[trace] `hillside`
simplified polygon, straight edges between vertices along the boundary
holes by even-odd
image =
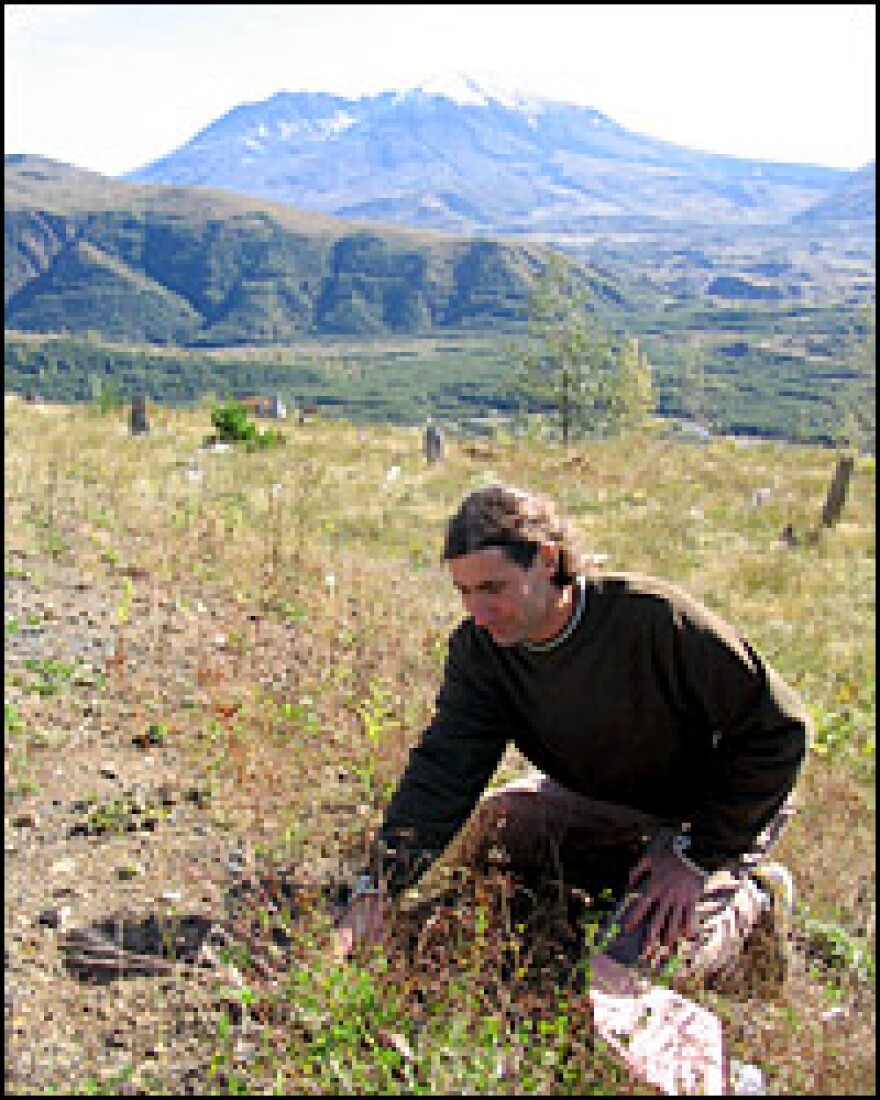
[[[90,400],[99,384],[127,398],[139,391],[173,403],[255,388],[282,393],[287,402],[316,401],[361,421],[413,422],[429,414],[457,421],[510,408],[511,342],[522,329],[530,286],[542,263],[543,241],[454,237],[436,232],[350,221],[218,190],[126,183],[36,157],[6,157],[5,199],[5,373],[7,390],[22,393],[33,387],[50,400]],[[717,430],[830,443],[838,431],[840,403],[857,380],[853,333],[861,337],[875,284],[873,241],[828,218],[815,229],[646,227],[551,240],[571,254],[591,292],[591,305],[613,333],[638,337],[653,364],[658,413],[677,416],[696,403],[687,393],[686,364],[699,348],[706,384],[700,403]]]
[[[132,438],[123,414],[6,399],[4,421],[5,691],[5,1077],[10,1095],[648,1095],[623,1076],[595,1034],[586,995],[596,924],[567,929],[560,881],[535,915],[488,877],[473,905],[453,852],[401,907],[400,950],[385,967],[367,959],[340,969],[328,959],[328,917],[303,886],[347,881],[433,708],[450,632],[463,611],[441,559],[443,524],[463,494],[491,474],[557,499],[585,552],[608,557],[605,567],[668,576],[734,623],[809,704],[815,727],[797,813],[778,850],[798,883],[789,982],[765,995],[733,983],[695,996],[722,1019],[728,1055],[763,1069],[769,1096],[870,1096],[876,1092],[876,605],[876,479],[873,461],[859,460],[841,521],[817,540],[787,547],[778,538],[785,523],[801,534],[816,524],[835,462],[824,449],[713,441],[701,449],[648,436],[562,448],[498,443],[481,451],[450,440],[444,461],[428,466],[416,431],[323,422],[284,426],[285,446],[261,453],[200,448],[211,426],[207,411],[151,407],[151,432]],[[523,773],[525,759],[510,751],[496,776],[501,782]],[[99,934],[90,960],[74,950],[88,933]]]
[[[826,197],[847,176],[843,170],[751,160],[700,152],[629,131],[598,110],[515,95],[502,96],[467,80],[457,89],[431,86],[352,99],[326,94],[281,92],[261,102],[238,105],[174,151],[126,176],[137,182],[217,187],[333,214],[469,234],[578,234],[598,228],[647,223],[690,225],[777,225]]]
[[[876,224],[876,163],[872,162],[845,179],[828,196],[794,217],[793,222],[806,228],[827,228],[837,226],[841,228],[871,226]]]
[[[124,183],[40,158],[18,156],[5,158],[5,327],[28,332],[96,333],[108,339],[186,346],[272,344],[299,336],[416,334],[434,331],[498,329],[523,321],[530,282],[542,265],[540,245],[467,239],[389,227],[369,227],[221,191]],[[620,290],[609,281],[584,271],[599,301],[620,302]]]

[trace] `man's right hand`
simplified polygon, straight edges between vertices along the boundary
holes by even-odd
[[[387,933],[389,922],[390,902],[384,894],[371,893],[358,896],[353,899],[334,931],[333,953],[337,960],[343,961],[349,958],[358,948],[374,946],[382,942]]]

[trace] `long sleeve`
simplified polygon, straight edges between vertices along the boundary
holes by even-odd
[[[510,720],[500,695],[473,655],[473,627],[465,622],[451,637],[443,682],[436,700],[435,712],[419,743],[415,746],[396,790],[390,801],[372,853],[371,874],[384,879],[392,896],[414,883],[436,859],[465,822],[498,765],[510,735]]]
[[[689,694],[703,714],[714,741],[714,750],[708,754],[708,769],[691,820],[691,854],[695,861],[711,870],[746,851],[789,796],[806,755],[809,726],[808,715],[794,692],[773,669],[765,664],[747,641],[703,609],[701,617],[678,622],[675,654]]]

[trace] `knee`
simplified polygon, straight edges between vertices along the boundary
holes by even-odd
[[[502,850],[506,859],[509,855],[508,849],[517,832],[518,815],[514,797],[502,790],[485,794],[474,809],[462,839],[462,852],[465,862],[481,868],[501,860]]]

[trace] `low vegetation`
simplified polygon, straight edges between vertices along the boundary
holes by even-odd
[[[72,904],[76,923],[181,888],[184,906],[220,915],[231,883],[220,853],[242,848],[270,885],[290,876],[313,887],[314,901],[284,908],[257,894],[245,905],[245,920],[288,950],[288,961],[270,981],[244,948],[230,947],[244,984],[209,974],[195,1003],[193,968],[81,991],[45,937],[12,958],[30,976],[27,1003],[7,1015],[7,1085],[13,1092],[338,1093],[632,1094],[634,1087],[591,1031],[584,944],[563,943],[574,967],[561,966],[549,901],[527,954],[522,929],[501,912],[491,882],[450,879],[454,853],[405,901],[413,937],[391,961],[378,955],[339,969],[327,959],[330,914],[320,891],[354,865],[431,710],[443,665],[446,636],[462,612],[440,561],[443,522],[465,490],[492,478],[508,479],[556,497],[600,568],[641,570],[673,578],[739,626],[807,701],[817,729],[802,783],[802,809],[780,847],[798,882],[794,965],[787,989],[770,1000],[715,990],[697,997],[721,1016],[731,1056],[761,1066],[771,1094],[872,1094],[875,1089],[875,460],[859,457],[841,521],[814,536],[835,462],[835,452],[814,446],[716,439],[704,444],[670,440],[658,426],[619,439],[560,447],[505,436],[470,445],[450,437],[444,461],[426,465],[417,429],[321,420],[286,425],[284,448],[204,450],[210,410],[150,406],[150,433],[131,437],[124,409],[31,404],[7,395],[5,406],[5,571],[7,591],[32,603],[7,603],[5,633],[11,661],[5,684],[6,814],[18,820],[15,836],[37,827],[52,799],[76,799],[75,858],[97,857]],[[7,898],[38,888],[52,839],[7,856]],[[136,768],[172,768],[185,795],[137,795],[103,777]],[[100,660],[77,651],[95,608],[105,607]],[[61,576],[86,602],[71,634],[57,586]],[[60,788],[55,769],[86,759],[80,792]],[[517,774],[524,762],[511,752],[495,781]],[[181,1077],[185,1038],[193,1072]]]
[[[247,408],[239,402],[231,401],[215,406],[211,412],[211,421],[215,430],[204,439],[207,444],[226,443],[244,443],[247,450],[264,449],[280,445],[284,440],[282,433],[276,429],[269,428],[261,431],[249,418]]]

